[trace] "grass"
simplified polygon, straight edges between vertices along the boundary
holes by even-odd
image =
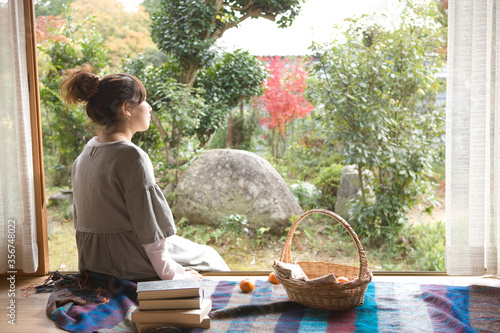
[[[228,222],[217,228],[205,225],[193,225],[183,218],[177,221],[178,235],[199,243],[212,246],[220,253],[232,270],[241,271],[271,271],[273,262],[280,259],[288,230],[279,235],[271,235],[267,229],[247,230],[245,217],[235,215],[228,218]],[[406,226],[403,234],[398,241],[392,244],[382,244],[370,247],[361,239],[371,270],[399,271],[444,271],[445,226],[443,222],[417,223]],[[303,220],[294,235],[292,245],[292,260],[319,261],[359,266],[359,258],[355,244],[343,227],[330,217],[314,213]],[[49,205],[47,211],[49,226],[49,248],[50,270],[72,271],[77,269],[77,252],[70,203],[65,203],[58,205]],[[52,194],[60,189],[51,189]]]
[[[70,200],[59,204],[49,203],[47,207],[48,234],[49,256],[49,267],[50,271],[60,270],[61,271],[77,271],[78,267],[77,250],[76,246],[75,233],[73,225],[72,212],[72,206]],[[60,191],[60,188],[47,188],[47,197]]]
[[[51,271],[59,270],[60,271],[77,271],[78,269],[77,253],[74,229],[72,223],[62,222],[53,222],[53,233],[51,237],[49,237],[49,265]]]
[[[223,226],[219,228],[215,228],[204,225],[190,225],[186,220],[181,220],[179,224],[179,235],[200,243],[211,245],[223,256],[232,270],[242,270],[263,271],[272,270],[273,260],[279,260],[285,241],[288,230],[282,235],[272,235],[266,232],[260,233],[253,231],[233,228],[229,230]],[[399,241],[393,244],[385,244],[364,248],[370,268],[374,270],[399,271],[444,271],[444,256],[445,228],[443,222],[436,222],[432,224],[424,224],[408,225]],[[330,217],[311,215],[301,222],[292,239],[292,260],[319,261],[359,266],[359,256],[355,244],[345,229]]]

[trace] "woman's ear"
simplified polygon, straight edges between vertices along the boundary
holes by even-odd
[[[127,118],[131,116],[130,108],[130,104],[127,102],[126,102],[121,105],[120,110],[121,116]]]

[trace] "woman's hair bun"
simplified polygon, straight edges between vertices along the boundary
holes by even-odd
[[[88,116],[95,124],[107,127],[122,120],[121,108],[126,104],[131,107],[134,107],[142,103],[146,98],[146,91],[144,86],[139,79],[132,75],[123,73],[105,75],[102,79],[93,74],[93,69],[88,63],[79,68],[67,70],[63,81],[60,86],[60,94],[65,101],[71,104],[75,104],[86,102],[85,111]]]
[[[88,102],[91,97],[99,92],[99,84],[100,80],[99,77],[93,74],[93,69],[91,65],[85,64],[80,68],[68,70],[65,72],[65,76],[60,88],[60,93],[65,101],[71,104],[77,104],[83,102]]]
[[[88,96],[87,100],[93,95],[97,93],[99,90],[99,82],[100,80],[98,76],[93,74],[88,78],[88,83],[86,84],[87,88]]]

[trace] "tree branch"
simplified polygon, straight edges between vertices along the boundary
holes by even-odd
[[[166,146],[168,143],[168,137],[166,132],[158,116],[154,110],[151,113],[151,119],[153,123],[157,128],[160,134],[160,136],[162,140],[165,144]],[[168,152],[168,147],[167,150]]]
[[[212,24],[215,25],[216,18],[219,14],[222,7],[224,5],[223,0],[215,0],[215,13],[213,17]],[[208,30],[205,37],[207,38],[210,37],[210,34]]]
[[[275,15],[269,15],[261,14],[259,9],[253,9],[248,12],[236,21],[234,22],[229,23],[225,25],[220,29],[218,29],[211,34],[210,37],[213,38],[217,39],[221,37],[224,33],[227,30],[236,26],[245,20],[251,17],[261,17],[269,20],[274,22],[275,20]]]
[[[244,11],[248,10],[255,2],[255,0],[252,0],[248,2],[248,4],[243,7],[239,8],[240,7],[233,7],[226,3],[222,4],[225,6],[231,9],[231,10]]]
[[[167,160],[167,164],[179,166],[184,164],[188,162],[188,160],[187,159],[183,159],[179,160],[180,159],[174,157],[170,148],[171,147],[170,143],[168,139],[168,136],[156,112],[152,111],[151,114],[151,119],[153,123],[157,128],[160,134],[160,136],[164,144]]]

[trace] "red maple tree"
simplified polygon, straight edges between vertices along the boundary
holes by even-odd
[[[295,119],[300,117],[304,117],[313,110],[313,105],[306,100],[304,93],[306,86],[307,73],[300,58],[294,59],[286,58],[279,56],[263,58],[270,75],[265,85],[265,92],[258,102],[262,103],[267,115],[261,119],[261,126],[267,125],[268,128],[275,130],[280,134],[286,136],[286,125]]]
[[[52,15],[48,16],[40,16],[36,19],[35,26],[36,39],[38,43],[42,43],[46,41],[58,41],[62,43],[66,42],[66,38],[63,34],[59,33],[60,29],[66,22],[64,19],[58,18]]]

